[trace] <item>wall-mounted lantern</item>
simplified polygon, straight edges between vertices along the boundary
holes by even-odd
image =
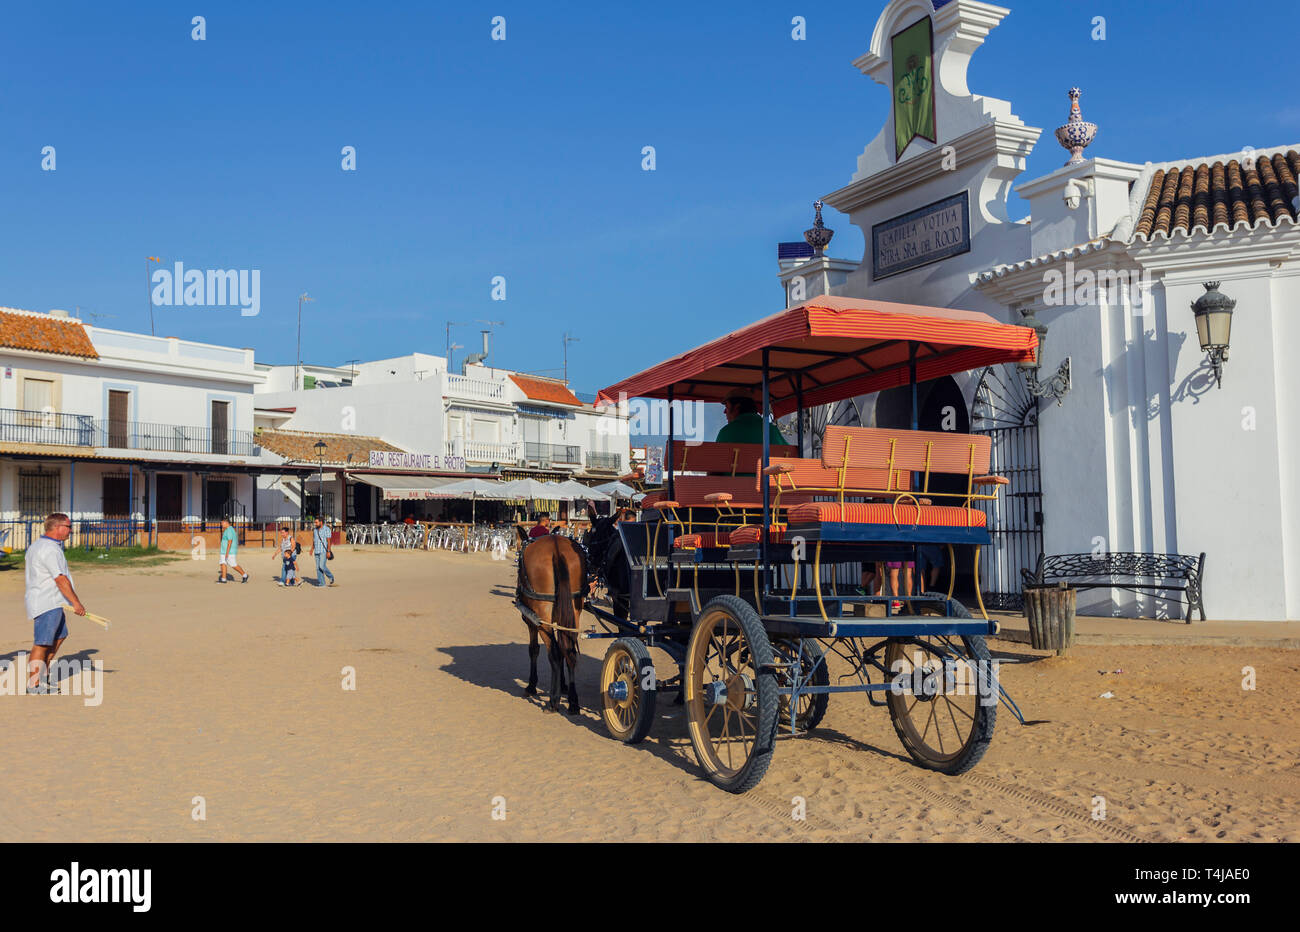
[[[1200,347],[1207,354],[1215,376],[1217,386],[1221,388],[1222,365],[1228,358],[1232,316],[1236,301],[1217,291],[1220,281],[1202,283],[1207,292],[1191,304],[1195,318]]]
[[[1023,317],[1021,324],[1034,330],[1039,340],[1034,360],[1022,362],[1018,364],[1025,376],[1027,389],[1035,397],[1051,397],[1055,399],[1058,406],[1071,387],[1071,359],[1067,356],[1060,364],[1056,372],[1047,381],[1039,381],[1038,373],[1045,350],[1045,339],[1048,329],[1046,325],[1036,319],[1033,309],[1019,309]]]

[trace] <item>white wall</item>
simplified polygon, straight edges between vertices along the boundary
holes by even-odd
[[[282,429],[336,433],[349,433],[378,437],[409,451],[443,454],[443,410],[441,382],[437,378],[397,385],[377,383],[290,392],[270,392],[256,394],[258,407],[296,407],[296,412]]]

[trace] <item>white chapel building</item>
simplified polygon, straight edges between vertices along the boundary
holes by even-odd
[[[1062,91],[1060,112],[1025,115],[1059,129],[1064,166],[1038,179],[1021,178],[1027,156],[1044,132],[1012,112],[1012,103],[974,94],[967,86],[967,63],[1010,10],[972,0],[892,0],[881,13],[867,50],[853,65],[893,94],[890,118],[859,156],[847,184],[821,198],[862,229],[867,249],[861,260],[783,256],[779,267],[788,307],[821,293],[981,311],[1038,328],[1043,339],[1037,371],[1000,367],[922,385],[921,428],[987,431],[994,435],[995,469],[1013,479],[994,519],[998,528],[981,584],[987,598],[1013,608],[1024,568],[1032,570],[1040,553],[1204,554],[1204,601],[1211,619],[1300,620],[1300,366],[1286,362],[1300,347],[1300,228],[1297,224],[1300,144],[1226,154],[1158,153],[1167,160],[1132,165],[1083,152],[1096,129],[1082,119],[1078,95]],[[1078,594],[1081,614],[1176,617],[1186,608],[1151,594],[1102,589]],[[1212,287],[1234,304],[1228,346],[1212,355],[1203,350],[1192,305]],[[906,402],[897,392],[884,392],[845,404],[829,415],[837,422],[906,427]],[[1011,221],[1006,202],[1012,189],[1031,204],[1031,217]],[[1077,80],[1086,101],[1087,70]]]

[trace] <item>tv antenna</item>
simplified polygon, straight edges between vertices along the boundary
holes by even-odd
[[[453,348],[450,336],[450,327],[467,325],[467,322],[461,322],[447,321],[445,329],[446,335],[446,351],[448,372],[452,370],[451,361],[451,355]],[[454,348],[463,348],[458,346]]]

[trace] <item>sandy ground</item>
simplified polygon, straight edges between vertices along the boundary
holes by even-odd
[[[578,686],[587,709],[578,719],[546,712],[521,694],[527,668],[525,628],[510,604],[514,566],[479,555],[338,549],[336,589],[281,590],[274,585],[272,559],[249,552],[256,577],[246,585],[214,586],[215,564],[188,560],[151,568],[73,570],[86,606],[115,622],[107,632],[73,616],[65,653],[105,665],[102,703],[88,707],[80,696],[0,696],[0,722],[8,748],[0,772],[0,839],[37,841],[376,840],[827,840],[1300,841],[1300,653],[1274,648],[1086,646],[1059,660],[1001,640],[992,646],[1026,662],[1003,668],[1003,682],[1035,725],[1022,727],[1003,711],[989,753],[972,773],[951,779],[917,768],[906,758],[886,714],[857,695],[832,696],[826,721],[812,736],[781,740],[765,781],[743,797],[723,793],[702,779],[685,733],[684,713],[665,701],[649,740],[633,748],[610,740],[593,710],[605,641],[585,641]],[[31,623],[22,619],[22,573],[0,572],[0,598],[9,609],[0,632],[0,659],[30,647]],[[790,817],[795,796],[806,798],[806,821]],[[1242,690],[1245,666],[1254,667],[1258,688]],[[344,667],[355,667],[356,690],[342,689]],[[1091,818],[1096,796],[1105,797],[1107,818]],[[192,818],[201,796],[207,819]]]

